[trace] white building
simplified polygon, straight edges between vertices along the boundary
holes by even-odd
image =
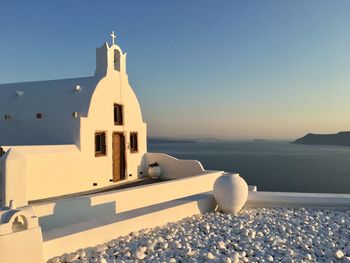
[[[12,199],[18,206],[28,205],[28,201],[39,200],[112,186],[126,180],[133,180],[144,176],[146,170],[145,155],[147,151],[146,138],[146,125],[143,121],[138,101],[128,81],[128,76],[126,72],[126,55],[114,42],[114,33],[112,33],[113,45],[106,43],[101,47],[96,49],[96,68],[95,75],[90,77],[69,79],[6,84],[0,85],[0,144],[5,151],[0,159],[0,172],[2,203],[7,207]]]

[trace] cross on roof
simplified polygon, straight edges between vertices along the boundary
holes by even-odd
[[[112,44],[114,45],[115,44],[115,40],[116,36],[113,30],[112,33],[110,35],[112,38]]]

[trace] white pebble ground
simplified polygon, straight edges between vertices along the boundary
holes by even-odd
[[[118,238],[92,248],[81,249],[74,253],[62,255],[49,260],[50,263],[69,262],[94,262],[105,263],[128,262],[274,262],[350,262],[350,211],[342,211],[296,208],[278,209],[255,208],[257,209],[245,209],[237,215],[218,213],[210,213],[189,217],[175,223],[171,223],[165,226],[133,233],[127,236]]]

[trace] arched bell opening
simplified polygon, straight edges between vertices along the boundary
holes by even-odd
[[[19,215],[18,217],[17,215],[12,223],[12,232],[16,232],[23,231],[28,229],[28,224],[27,220],[24,215]]]
[[[119,51],[120,50],[114,49],[114,70],[119,71],[120,71],[120,59],[121,55]]]

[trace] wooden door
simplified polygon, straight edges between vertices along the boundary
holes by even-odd
[[[121,133],[114,132],[113,135],[113,142],[112,140],[113,146],[113,181],[115,182],[126,179],[125,178],[125,163],[126,165],[125,158],[125,139],[123,134]]]

